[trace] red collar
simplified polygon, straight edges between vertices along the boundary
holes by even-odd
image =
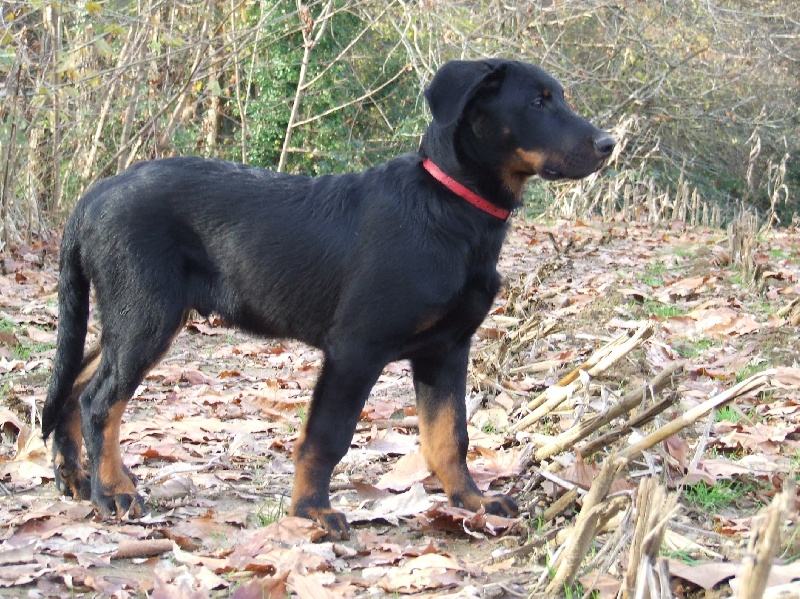
[[[491,215],[504,221],[508,219],[511,211],[498,207],[470,190],[445,173],[435,164],[429,158],[425,158],[421,164],[427,172],[451,191],[474,206]]]

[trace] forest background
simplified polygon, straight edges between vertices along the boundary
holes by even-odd
[[[609,170],[585,182],[531,187],[527,203],[529,211],[573,218],[589,212],[642,220],[681,219],[694,224],[723,225],[743,210],[757,214],[763,225],[789,224],[798,214],[796,199],[800,183],[800,7],[793,1],[644,1],[566,0],[545,2],[481,0],[469,2],[332,0],[304,3],[285,0],[85,1],[3,0],[0,17],[0,248],[17,246],[57,226],[87,186],[140,160],[187,154],[214,156],[297,173],[318,174],[360,170],[402,152],[415,151],[429,117],[421,93],[438,66],[449,59],[503,56],[537,63],[563,82],[577,111],[615,133],[622,142]]]

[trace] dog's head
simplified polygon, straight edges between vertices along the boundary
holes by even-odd
[[[444,64],[424,93],[434,118],[431,128],[437,131],[437,136],[448,139],[460,165],[494,172],[510,192],[519,197],[525,182],[532,174],[547,179],[577,179],[585,177],[601,168],[613,151],[615,140],[608,134],[574,112],[565,99],[563,87],[539,67],[516,61],[491,59],[479,61],[455,61]]]

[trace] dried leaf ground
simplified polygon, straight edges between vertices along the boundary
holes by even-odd
[[[52,482],[48,451],[41,443],[35,414],[43,398],[55,340],[56,238],[3,255],[0,279],[0,483],[0,595],[13,596],[287,597],[451,596],[456,597],[542,597],[594,588],[596,596],[727,596],[742,588],[738,577],[769,564],[766,580],[745,579],[748,588],[774,587],[800,577],[795,481],[800,460],[800,238],[797,230],[769,231],[755,238],[746,260],[733,263],[725,231],[624,223],[526,222],[518,218],[500,264],[507,286],[477,337],[468,398],[472,424],[470,466],[480,486],[513,493],[522,503],[523,517],[513,521],[449,508],[419,455],[409,368],[402,362],[387,367],[364,410],[352,449],[333,479],[333,501],[351,516],[354,537],[341,545],[319,542],[321,531],[310,522],[281,517],[292,483],[291,451],[320,362],[320,353],[293,342],[264,341],[204,320],[193,320],[165,359],[148,377],[129,408],[122,434],[125,460],[141,481],[153,512],[141,522],[96,522],[89,505],[58,497]],[[762,525],[759,515],[784,488],[791,495],[777,502]]]

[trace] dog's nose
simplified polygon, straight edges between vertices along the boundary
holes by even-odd
[[[614,138],[607,134],[603,134],[593,139],[595,150],[604,158],[609,156],[612,152],[616,144],[616,142]]]

